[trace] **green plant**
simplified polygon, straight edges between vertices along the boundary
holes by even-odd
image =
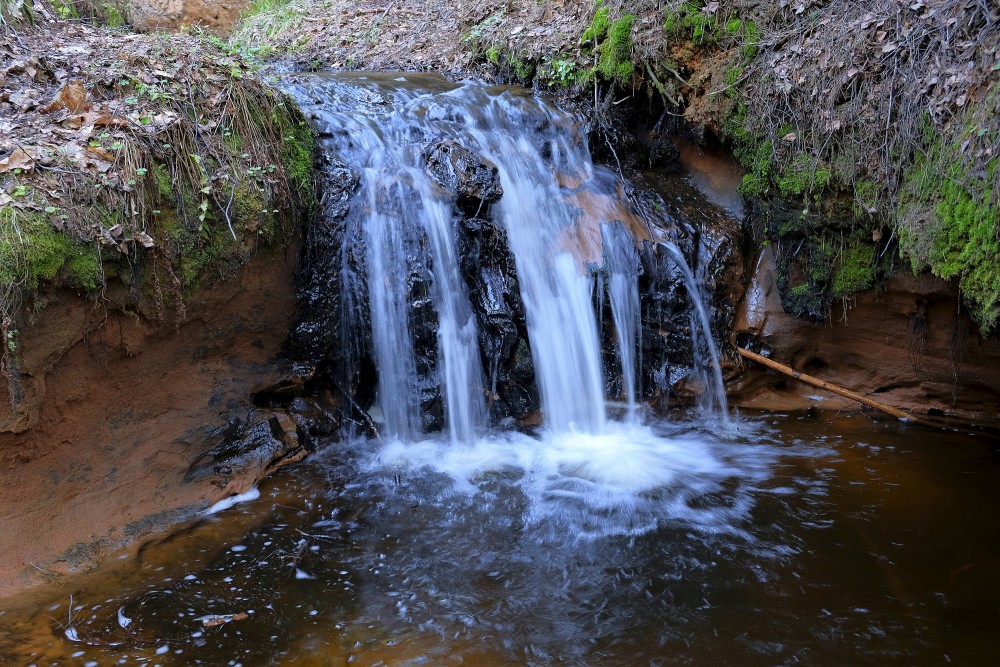
[[[555,58],[548,63],[545,72],[545,78],[548,79],[549,85],[569,86],[575,83],[576,79],[576,64],[570,60],[559,58]]]
[[[51,0],[52,6],[58,16],[63,20],[79,18],[79,13],[74,3],[69,0]]]

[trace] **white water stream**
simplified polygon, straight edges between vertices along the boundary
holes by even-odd
[[[378,373],[378,402],[383,422],[383,445],[371,464],[401,471],[429,468],[451,476],[459,486],[474,489],[481,474],[515,470],[540,515],[566,517],[579,535],[644,532],[665,516],[691,514],[688,499],[716,486],[734,471],[704,438],[667,438],[642,425],[638,419],[640,310],[638,287],[639,263],[632,234],[620,221],[615,177],[596,176],[579,120],[537,98],[510,89],[440,83],[432,90],[404,77],[347,75],[314,81],[309,92],[328,147],[348,163],[361,167],[361,189],[349,212],[366,231],[368,295]],[[480,360],[475,318],[460,275],[453,210],[425,169],[422,148],[448,138],[496,164],[504,193],[491,214],[504,226],[515,261],[544,426],[535,437],[490,432],[483,398],[495,377],[495,368],[487,379]],[[443,440],[421,433],[420,394],[413,343],[414,303],[429,297],[437,317],[438,361],[443,392],[448,437]],[[594,275],[605,281],[619,351],[627,413],[624,424],[608,420],[595,299]],[[699,342],[695,333],[694,350],[708,349],[710,401],[723,416],[726,410],[717,355],[709,336]],[[694,278],[675,245],[667,244],[683,275],[693,302],[697,330],[708,333],[708,319]],[[414,294],[414,277],[432,276],[430,294]],[[367,112],[341,103],[344,96],[367,99]]]

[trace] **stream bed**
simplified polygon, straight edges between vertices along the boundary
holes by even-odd
[[[1000,504],[1000,463],[993,440],[854,414],[743,415],[727,425],[678,417],[646,426],[616,426],[602,436],[496,434],[469,446],[442,441],[329,443],[308,460],[275,475],[261,486],[259,497],[203,518],[92,573],[0,603],[0,664],[25,665],[689,665],[997,664],[1000,620],[1000,538],[994,524]]]

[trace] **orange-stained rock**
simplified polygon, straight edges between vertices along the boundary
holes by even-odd
[[[733,337],[743,340],[749,333],[765,344],[771,358],[799,370],[869,396],[881,402],[921,414],[934,410],[963,417],[995,419],[1000,417],[1000,341],[982,338],[973,322],[959,307],[957,289],[942,280],[925,273],[916,277],[904,269],[897,272],[880,291],[867,291],[835,303],[830,319],[821,325],[783,313],[774,277],[774,259],[769,246],[759,256],[737,316]],[[856,404],[750,364],[731,393],[735,405],[782,410],[813,406],[822,409],[857,409]]]

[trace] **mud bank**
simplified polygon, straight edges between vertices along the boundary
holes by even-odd
[[[189,468],[212,444],[219,428],[249,412],[254,391],[286,375],[278,354],[288,331],[294,306],[294,266],[298,252],[294,244],[282,252],[258,255],[232,279],[194,295],[187,304],[187,319],[176,326],[171,321],[158,326],[140,312],[116,308],[112,300],[92,302],[67,291],[44,295],[48,302],[24,334],[21,367],[25,394],[15,413],[6,402],[0,407],[0,464],[4,481],[0,493],[0,554],[0,596],[90,566],[96,559],[202,510],[225,496],[249,489],[262,469],[185,481]],[[6,380],[0,380],[0,390],[7,394]]]

